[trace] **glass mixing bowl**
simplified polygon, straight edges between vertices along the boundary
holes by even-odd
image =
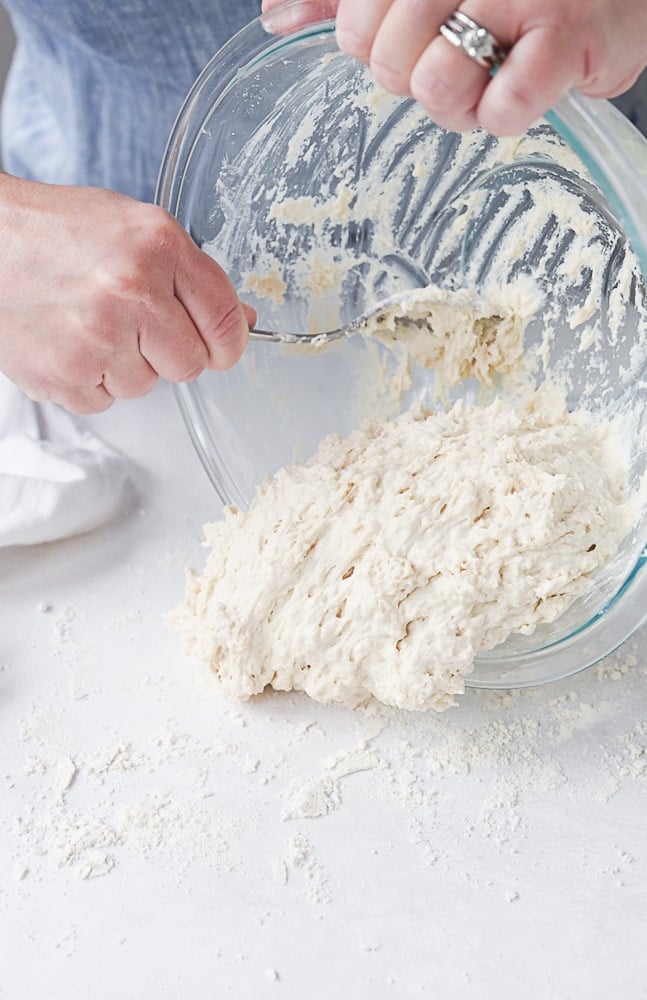
[[[244,299],[257,308],[260,327],[297,334],[325,330],[352,319],[389,296],[428,284],[488,292],[502,283],[532,281],[542,294],[543,305],[528,327],[524,347],[537,385],[548,375],[566,388],[569,407],[583,406],[595,416],[621,419],[630,456],[630,487],[636,489],[645,473],[647,337],[647,217],[644,194],[647,177],[647,142],[610,104],[570,95],[520,140],[499,140],[479,131],[463,137],[437,128],[416,103],[384,94],[361,65],[337,52],[333,20],[320,20],[326,4],[299,0],[248,26],[214,56],[191,90],[171,134],[160,173],[157,199],[227,271]],[[322,350],[252,342],[240,364],[225,374],[205,373],[193,384],[177,386],[177,399],[196,449],[221,501],[247,508],[260,482],[283,465],[308,458],[330,432],[346,435],[369,416],[394,416],[419,398],[428,409],[438,405],[433,372],[415,369],[408,391],[393,392],[401,361],[383,345],[355,335]],[[467,685],[493,688],[531,685],[571,675],[617,648],[647,616],[646,517],[644,509],[612,562],[561,618],[479,657]],[[474,386],[466,381],[452,394],[474,400]]]

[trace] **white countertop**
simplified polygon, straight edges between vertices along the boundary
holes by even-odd
[[[272,695],[241,706],[222,701],[207,668],[183,657],[177,638],[166,630],[162,617],[183,595],[185,565],[202,565],[201,525],[217,514],[217,499],[191,447],[168,386],[144,400],[120,405],[92,422],[101,435],[132,457],[138,493],[124,518],[88,536],[32,549],[0,550],[0,782],[0,999],[5,1000],[220,1000],[277,996],[283,1000],[525,997],[547,1000],[647,998],[647,631],[602,665],[567,682],[517,694],[468,691],[458,708],[442,715],[362,714],[318,706],[304,697]]]

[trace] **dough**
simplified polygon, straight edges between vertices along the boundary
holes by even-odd
[[[378,311],[369,315],[358,331],[366,337],[378,339],[392,351],[403,354],[420,367],[434,369],[434,396],[437,401],[445,401],[449,389],[470,378],[476,379],[482,386],[491,387],[497,378],[504,378],[509,389],[524,376],[524,333],[529,322],[543,303],[543,297],[532,280],[525,276],[508,283],[499,290],[495,301],[478,295],[472,290],[452,290],[429,286],[394,296]]]
[[[553,393],[543,389],[516,405],[498,399],[483,408],[458,402],[449,411],[427,414],[417,407],[393,421],[370,423],[346,439],[330,436],[308,463],[283,469],[262,486],[248,514],[228,507],[223,521],[206,526],[206,539],[211,548],[204,573],[189,575],[186,603],[172,615],[172,626],[183,635],[187,651],[210,663],[226,695],[244,699],[270,686],[279,690],[301,689],[317,700],[360,706],[373,699],[406,709],[444,709],[453,704],[477,653],[494,648],[512,633],[531,633],[539,623],[552,621],[579,595],[589,588],[592,576],[616,550],[631,523],[631,505],[625,498],[626,469],[618,457],[623,450],[608,426],[592,426],[583,414],[569,414]]]
[[[218,175],[216,202],[224,223],[206,250],[252,293],[266,327],[316,333],[339,326],[349,304],[407,295],[404,323],[397,303],[362,333],[379,339],[394,355],[366,381],[366,393],[395,409],[407,391],[444,412],[415,411],[369,424],[346,440],[329,438],[310,462],[283,470],[262,486],[249,513],[228,510],[224,520],[205,529],[212,550],[203,573],[190,575],[186,602],[172,618],[189,651],[210,663],[225,693],[245,698],[265,688],[302,689],[315,698],[359,706],[373,698],[404,708],[446,708],[462,690],[477,654],[553,620],[587,589],[631,528],[636,505],[625,496],[629,450],[643,441],[642,404],[630,398],[645,361],[633,333],[647,321],[643,278],[636,258],[585,175],[583,165],[562,140],[542,125],[521,138],[495,141],[479,132],[448,136],[432,126],[423,108],[378,91],[361,67],[349,83],[346,64],[330,62],[323,89],[306,76],[296,79],[289,95],[300,125],[286,128],[279,105]],[[426,287],[413,295],[403,290],[425,279],[477,288],[480,300]],[[275,178],[259,180],[257,163],[279,164]],[[566,396],[598,416],[566,412]],[[558,390],[533,392],[539,382],[551,382]],[[452,404],[459,393],[475,405]],[[602,423],[605,412],[614,414],[614,426]]]

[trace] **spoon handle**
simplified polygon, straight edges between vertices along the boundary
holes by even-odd
[[[316,341],[318,344],[337,339],[345,334],[346,330],[337,330],[314,334],[297,334],[281,333],[256,329],[249,330],[249,339],[254,341],[279,343],[288,344],[310,344]]]
[[[252,340],[259,341],[282,342],[282,337],[274,332],[255,329],[250,329],[249,334],[249,339]]]

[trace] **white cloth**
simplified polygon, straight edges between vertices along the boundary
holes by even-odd
[[[126,458],[108,446],[82,425],[82,421],[53,403],[36,404],[0,373],[0,546],[25,545],[53,541],[92,530],[116,515],[123,507],[129,491],[129,464]]]

